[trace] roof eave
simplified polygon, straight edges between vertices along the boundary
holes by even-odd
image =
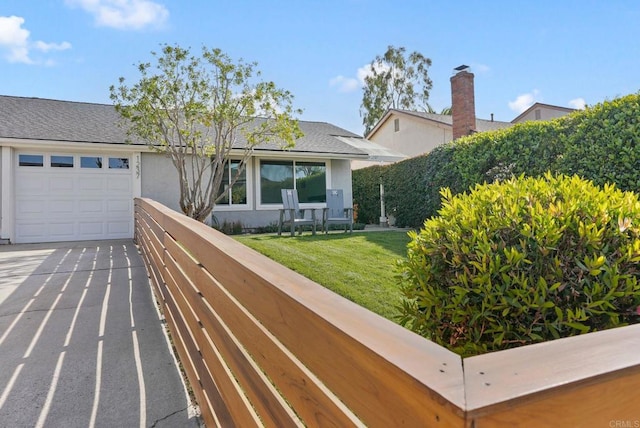
[[[154,150],[148,146],[143,144],[116,143],[104,142],[74,141],[58,140],[33,139],[23,138],[0,137],[0,145],[13,147],[20,149],[44,149],[52,151],[59,150],[73,150],[77,151],[80,146],[83,151],[106,151],[149,152]]]
[[[370,139],[386,121],[391,114],[395,111],[398,111],[394,109],[387,109],[387,110],[383,116],[378,121],[371,130],[370,132],[365,135],[364,136],[365,139]]]
[[[269,158],[294,158],[298,159],[305,158],[328,159],[358,160],[366,160],[369,156],[364,153],[360,154],[354,153],[332,153],[308,151],[282,150],[269,150],[253,149],[253,155],[255,156]],[[234,149],[231,153],[231,155],[240,155],[245,151],[238,149]]]

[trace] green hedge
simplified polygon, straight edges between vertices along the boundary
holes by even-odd
[[[429,155],[412,158],[388,167],[384,173],[385,191],[385,197],[387,212],[395,217],[397,227],[416,227],[423,223],[425,219],[437,214],[437,210],[440,205],[440,188],[449,186],[455,193],[465,190],[460,176],[455,168],[449,168],[453,161],[454,147],[451,143],[435,148]]]
[[[559,166],[559,171],[566,174],[576,174],[589,179],[600,186],[606,183],[615,183],[621,190],[640,191],[640,94],[627,96],[597,105],[580,114],[572,115],[568,121],[571,125],[571,133],[568,137],[569,143]]]
[[[454,157],[454,163],[460,173],[465,190],[478,183],[487,182],[522,174],[533,176],[539,176],[550,170],[554,171],[558,170],[558,164],[566,148],[567,141],[566,137],[568,127],[564,119],[548,121],[532,121],[516,125],[510,128],[489,132],[479,133],[472,136],[460,139],[455,142]]]
[[[614,183],[622,190],[640,190],[640,94],[634,94],[594,106],[551,121],[532,121],[497,131],[478,133],[439,147],[428,154],[384,167],[377,166],[355,171],[353,175],[354,203],[359,204],[361,222],[372,223],[379,221],[379,188],[380,176],[384,182],[387,212],[396,216],[396,225],[419,228],[426,219],[436,215],[441,205],[439,194],[440,188],[447,187],[455,194],[464,191],[477,184],[520,175],[541,176],[547,171],[571,175],[576,174],[597,184]]]
[[[380,211],[380,193],[379,186],[381,178],[388,167],[376,166],[352,171],[352,189],[354,197],[354,211],[357,212],[355,221],[367,224],[379,223]]]

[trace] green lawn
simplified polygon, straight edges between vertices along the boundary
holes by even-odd
[[[406,245],[410,241],[406,232],[384,231],[386,232],[365,232],[349,234],[337,233],[312,235],[307,233],[301,236],[251,235],[233,236],[240,242],[352,301],[395,322],[401,296],[395,275],[395,261],[406,256]]]

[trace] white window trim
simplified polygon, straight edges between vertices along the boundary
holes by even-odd
[[[45,157],[45,167],[56,170],[75,170],[78,165],[79,157],[72,153],[64,154],[52,153],[48,153]],[[63,157],[71,157],[73,165],[71,168],[67,167],[55,167],[51,165],[52,159],[54,156]]]
[[[85,173],[102,173],[107,172],[110,174],[135,175],[136,171],[136,166],[135,161],[136,157],[136,153],[125,153],[103,152],[95,153],[73,152],[51,152],[44,150],[17,150],[15,157],[15,167],[21,169],[29,169],[34,171],[38,170],[47,171],[57,171],[61,172],[68,171],[81,170]],[[43,156],[43,166],[19,166],[20,155],[39,155]],[[74,164],[72,168],[58,167],[51,167],[51,161],[52,156],[72,156]],[[80,168],[81,157],[102,157],[103,163],[102,168]],[[129,159],[129,169],[108,168],[108,159],[111,158],[125,158]]]
[[[104,155],[100,153],[96,154],[86,154],[82,153],[77,155],[78,162],[77,167],[83,171],[88,173],[91,171],[102,171],[105,169],[105,165],[109,161],[107,160],[105,164],[105,155],[104,157]],[[83,158],[84,157],[90,158],[94,158],[98,157],[101,158],[102,163],[102,167],[100,168],[85,168],[81,167],[81,158]]]
[[[255,177],[255,184],[256,190],[255,194],[256,208],[257,211],[278,210],[283,208],[283,204],[261,204],[260,170],[261,160],[278,161],[284,161],[296,163],[299,162],[321,162],[325,164],[326,171],[325,184],[325,190],[331,182],[331,160],[327,159],[309,158],[295,158],[297,159],[287,158],[257,157],[254,165]],[[311,209],[321,209],[326,207],[326,203],[300,203],[300,208]]]
[[[15,168],[33,169],[34,170],[47,168],[48,157],[45,152],[40,152],[36,151],[32,152],[26,151],[20,151],[16,153],[15,160]],[[43,160],[42,166],[20,166],[20,155],[28,155],[32,156],[37,155],[42,156]]]
[[[216,212],[224,212],[247,211],[253,211],[254,191],[254,159],[250,157],[245,164],[246,182],[246,196],[247,204],[233,204],[229,205],[225,204],[216,204],[213,211]],[[230,159],[233,160],[241,160],[239,159]]]

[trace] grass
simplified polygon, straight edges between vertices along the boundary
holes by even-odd
[[[396,323],[397,311],[396,307],[400,304],[401,296],[395,274],[395,261],[406,256],[406,246],[409,241],[406,232],[387,231],[347,234],[339,233],[313,236],[309,234],[294,237],[270,235],[253,235],[233,236],[240,242],[352,301]]]

